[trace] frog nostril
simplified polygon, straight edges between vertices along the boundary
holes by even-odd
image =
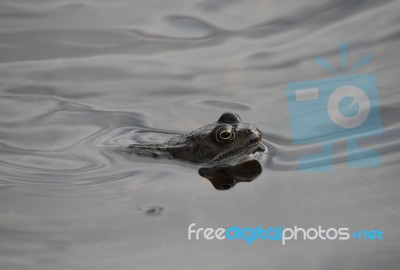
[[[253,130],[251,129],[247,129],[246,132],[248,134],[252,134],[253,132]]]

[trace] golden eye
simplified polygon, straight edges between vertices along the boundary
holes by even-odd
[[[220,127],[216,132],[216,138],[217,142],[226,144],[232,142],[235,138],[235,133],[232,127],[228,126],[222,126],[224,127]]]

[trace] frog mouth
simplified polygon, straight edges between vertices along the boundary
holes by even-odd
[[[265,148],[260,145],[261,137],[257,137],[253,139],[252,139],[245,144],[241,146],[235,148],[221,153],[214,157],[210,162],[211,163],[218,161],[227,160],[233,157],[241,156],[244,155],[248,155],[254,153],[258,148],[265,149]]]

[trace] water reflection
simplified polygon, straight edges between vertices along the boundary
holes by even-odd
[[[227,190],[233,188],[237,183],[244,182],[250,182],[257,178],[262,172],[262,168],[260,163],[256,159],[252,159],[235,165],[224,165],[209,167],[199,168],[198,172],[201,176],[209,180],[216,190]]]

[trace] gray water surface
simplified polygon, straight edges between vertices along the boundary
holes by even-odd
[[[1,0],[0,8],[0,270],[27,269],[39,270],[70,269],[354,269],[399,269],[400,261],[400,169],[400,77],[400,1],[334,0],[271,1],[267,0],[148,1],[58,0]],[[357,72],[376,74],[383,133],[368,137],[358,136],[361,145],[379,152],[382,164],[379,168],[352,168],[346,165],[345,142],[335,142],[333,172],[304,172],[298,170],[298,159],[302,154],[318,150],[319,145],[293,145],[286,91],[286,83],[335,77],[313,60],[319,54],[335,67],[340,65],[338,45],[348,43],[348,66],[352,66],[368,51],[374,59]],[[136,129],[152,129],[190,131],[216,121],[224,111],[238,112],[243,121],[254,124],[263,132],[264,143],[269,146],[269,161],[263,163],[263,173],[251,183],[240,183],[228,191],[217,191],[191,167],[165,163],[132,160],[114,151],[115,138]],[[258,226],[347,227],[355,230],[378,229],[385,233],[382,241],[297,240],[284,246],[274,241],[259,241],[247,246],[244,241],[188,240],[187,229],[192,222],[199,227],[254,227]]]

